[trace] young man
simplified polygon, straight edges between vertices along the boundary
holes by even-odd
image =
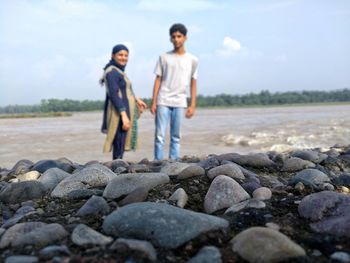
[[[176,160],[180,158],[180,133],[181,121],[184,109],[187,108],[186,112],[186,117],[191,118],[194,113],[196,105],[196,86],[198,58],[185,51],[185,43],[187,39],[187,30],[185,26],[181,24],[173,24],[170,29],[170,40],[174,47],[172,51],[166,53],[160,56],[155,69],[156,76],[154,85],[152,106],[151,107],[151,112],[155,116],[155,141],[154,156],[155,160],[162,160],[166,129],[170,120],[170,140],[169,159]],[[187,92],[190,88],[191,100],[190,105],[187,107]]]

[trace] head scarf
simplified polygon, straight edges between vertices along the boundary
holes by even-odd
[[[128,48],[124,45],[123,44],[119,44],[115,46],[114,46],[112,50],[112,55],[113,55],[121,51],[121,50],[125,50],[125,51],[129,52]],[[107,68],[112,65],[117,67],[118,68],[123,71],[125,70],[125,66],[123,66],[118,63],[112,58],[106,65],[104,68],[104,70]]]

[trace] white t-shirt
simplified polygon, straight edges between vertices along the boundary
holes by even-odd
[[[197,73],[198,59],[194,56],[186,52],[185,54],[181,55],[176,54],[173,50],[160,56],[155,68],[154,73],[159,76],[161,76],[161,84],[157,99],[157,105],[161,105],[175,107],[187,107],[187,92],[190,87],[192,78],[197,80]]]

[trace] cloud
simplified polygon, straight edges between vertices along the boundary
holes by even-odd
[[[224,57],[230,57],[236,54],[241,51],[242,47],[241,43],[239,41],[227,36],[223,39],[222,48],[216,51],[218,54]]]
[[[137,8],[141,10],[152,11],[156,11],[179,12],[187,12],[196,11],[194,12],[205,10],[211,10],[218,7],[217,3],[213,2],[214,1],[202,0],[166,0],[168,1],[160,0],[142,0],[138,3]]]

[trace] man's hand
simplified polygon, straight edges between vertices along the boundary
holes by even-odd
[[[151,109],[150,110],[153,115],[157,114],[156,113],[156,107],[157,109],[156,103],[152,103]]]
[[[186,113],[186,118],[190,118],[194,115],[195,109],[196,108],[191,106],[187,108]]]

